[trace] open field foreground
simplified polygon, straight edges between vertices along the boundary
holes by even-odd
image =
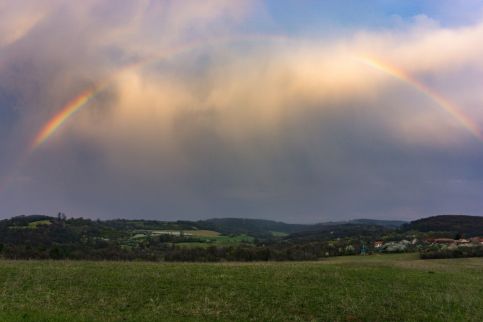
[[[418,260],[416,254],[395,255],[339,257],[318,262],[291,262],[204,264],[177,264],[130,262],[23,261],[0,261],[0,321],[266,321],[483,321],[483,258],[441,260]]]

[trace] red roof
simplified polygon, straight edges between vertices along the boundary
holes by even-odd
[[[456,242],[456,240],[448,238],[436,238],[438,239],[434,239],[433,242],[438,243],[452,243]]]

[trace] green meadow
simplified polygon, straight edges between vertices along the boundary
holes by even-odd
[[[223,235],[211,236],[195,236],[198,237],[202,237],[203,241],[201,242],[178,242],[176,245],[179,247],[204,247],[204,248],[212,246],[237,246],[243,243],[253,243],[255,238],[247,235],[241,234],[242,235],[227,236]]]
[[[483,258],[436,260],[419,260],[416,254],[393,255],[338,257],[316,262],[220,263],[157,263],[133,262],[41,261],[0,261],[0,321],[483,321]]]

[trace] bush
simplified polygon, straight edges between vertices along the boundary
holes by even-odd
[[[435,247],[424,249],[420,251],[420,259],[432,259],[453,258],[476,257],[483,257],[483,246],[460,246],[455,249],[445,248],[436,249]]]

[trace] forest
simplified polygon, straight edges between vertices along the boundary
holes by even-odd
[[[41,215],[19,216],[0,221],[0,256],[7,259],[58,259],[91,260],[196,261],[206,262],[221,261],[294,261],[315,260],[326,257],[384,252],[420,252],[422,258],[482,256],[479,248],[463,249],[448,249],[434,246],[431,241],[437,238],[469,238],[483,235],[483,217],[469,216],[443,216],[430,217],[407,223],[395,221],[373,220],[356,220],[344,222],[333,222],[310,225],[290,224],[266,220],[234,218],[213,219],[198,221],[176,221],[172,222],[149,220],[94,220],[82,218],[68,218],[63,212],[54,217]],[[376,243],[387,246],[378,247]]]

